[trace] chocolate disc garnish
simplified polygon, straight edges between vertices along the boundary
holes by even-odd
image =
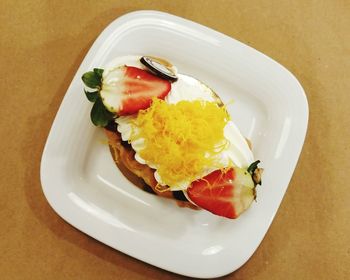
[[[153,59],[149,57],[145,56],[143,56],[142,58],[141,56],[140,62],[144,65],[152,72],[159,77],[173,82],[177,80],[178,79],[174,72],[168,67]]]

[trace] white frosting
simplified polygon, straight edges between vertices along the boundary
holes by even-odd
[[[224,135],[229,144],[226,147],[218,156],[218,162],[220,166],[225,167],[232,163],[236,166],[246,168],[254,161],[253,155],[245,139],[232,121],[229,121],[224,129]],[[170,92],[165,99],[166,102],[174,104],[182,100],[192,101],[197,100],[215,101],[212,90],[204,84],[197,80],[189,76],[177,74],[178,78],[176,82],[172,83],[172,87]],[[135,116],[123,116],[116,119],[116,123],[118,124],[118,130],[121,134],[123,141],[129,141],[133,130],[138,129],[130,123]],[[114,60],[109,64],[112,68],[122,65],[127,65],[145,68],[139,61],[139,56],[128,56],[126,57],[120,57]],[[146,161],[140,156],[140,152],[144,147],[144,139],[139,139],[137,140],[132,140],[131,145],[135,152],[135,159],[142,164],[146,164]],[[187,181],[179,182],[171,186],[171,190],[186,190],[191,182]],[[151,168],[155,169],[155,179],[162,185],[166,185],[157,171],[157,166],[147,163]],[[215,169],[208,167],[199,175],[198,179],[208,174]],[[106,78],[110,74],[107,69]]]
[[[171,92],[166,96],[165,101],[170,104],[175,104],[182,100],[192,101],[196,100],[215,101],[212,90],[207,86],[196,79],[186,75],[181,74],[177,74],[178,78],[177,82],[172,83]]]

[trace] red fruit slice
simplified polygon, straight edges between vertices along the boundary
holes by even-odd
[[[217,215],[233,219],[238,217],[242,212],[248,208],[254,199],[254,184],[249,173],[246,170],[238,168],[232,168],[225,170],[216,170],[201,179],[193,182],[187,190],[187,193],[190,199],[198,206]]]
[[[128,66],[123,66],[114,69],[105,75],[102,84],[101,96],[104,104],[109,111],[115,112],[119,115],[128,115],[136,113],[140,110],[148,108],[151,104],[153,98],[155,97],[160,99],[164,99],[171,89],[171,85],[169,81],[160,78],[140,68]]]

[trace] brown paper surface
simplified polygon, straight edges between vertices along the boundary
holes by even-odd
[[[346,180],[350,167],[350,117],[349,108],[350,80],[350,2],[338,0],[314,1],[135,1],[19,1],[2,0],[0,4],[1,10],[1,49],[0,141],[1,145],[0,194],[0,279],[182,279],[182,277],[146,264],[110,248],[80,232],[68,224],[53,211],[46,200],[41,189],[39,169],[42,151],[53,120],[72,78],[86,53],[99,33],[114,19],[130,11],[145,9],[153,9],[167,12],[190,19],[217,30],[248,44],[278,61],[295,74],[306,91],[310,110],[309,126],[304,148],[287,192],[276,216],[265,238],[251,259],[241,269],[221,279],[350,279],[350,204],[349,185]]]

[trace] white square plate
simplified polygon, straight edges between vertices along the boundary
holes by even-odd
[[[44,193],[52,208],[70,224],[96,239],[131,256],[164,269],[184,275],[203,278],[218,277],[236,270],[250,258],[267,232],[286,190],[301,151],[307,127],[308,115],[308,105],[303,89],[293,75],[275,61],[246,45],[215,31],[182,18],[155,11],[140,11],[125,15],[112,22],[99,36],[86,56],[69,87],[52,126],[43,154],[41,164],[41,180]],[[244,135],[252,140],[255,157],[261,160],[264,168],[263,185],[258,187],[257,201],[238,220],[231,220],[212,215],[208,212],[180,208],[173,202],[147,193],[134,186],[125,178],[114,164],[102,131],[91,124],[89,117],[91,105],[84,96],[81,75],[95,67],[103,67],[112,59],[118,56],[131,54],[152,55],[166,58],[178,67],[180,73],[188,74],[203,81],[217,92],[225,103],[233,99],[234,103],[229,108],[232,117]]]

